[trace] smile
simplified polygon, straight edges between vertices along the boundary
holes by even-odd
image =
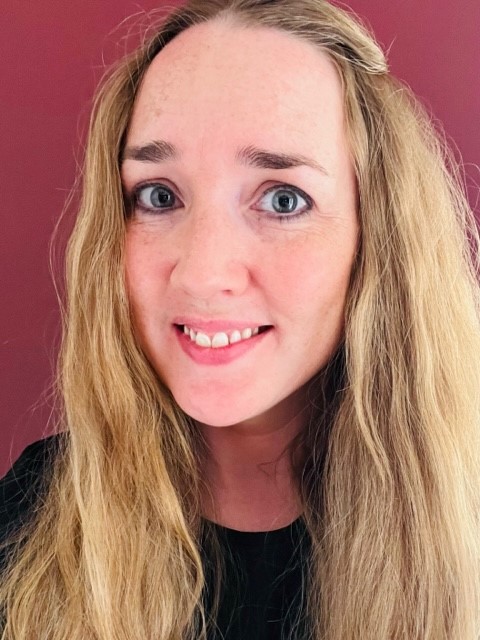
[[[184,324],[182,328],[184,334],[189,337],[191,342],[194,342],[197,346],[205,348],[219,348],[228,346],[239,342],[248,340],[253,337],[267,330],[267,326],[254,327],[254,328],[247,327],[241,330],[236,329],[232,331],[221,331],[210,334],[200,331],[196,331]]]

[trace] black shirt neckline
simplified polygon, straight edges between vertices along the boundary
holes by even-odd
[[[212,521],[208,521],[209,525],[213,527],[221,539],[233,546],[254,547],[268,545],[273,547],[280,546],[289,546],[295,543],[305,532],[305,524],[301,515],[290,524],[277,529],[266,531],[242,531],[221,525]]]

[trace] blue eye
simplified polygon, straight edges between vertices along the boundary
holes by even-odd
[[[171,209],[175,202],[175,196],[171,190],[165,186],[160,184],[142,185],[136,189],[134,195],[135,204],[140,208],[148,211],[166,209],[166,210]]]
[[[290,185],[282,184],[269,188],[264,194],[255,209],[268,212],[270,216],[281,221],[290,221],[309,213],[313,206],[313,202],[309,196],[296,187]],[[134,191],[131,200],[133,206],[147,213],[167,212],[176,208],[176,197],[173,191],[163,184],[158,183],[138,185]]]
[[[287,185],[277,185],[268,189],[260,201],[260,208],[273,209],[273,213],[274,217],[283,218],[294,218],[308,212],[312,207],[313,204],[310,198],[302,191],[295,187]]]

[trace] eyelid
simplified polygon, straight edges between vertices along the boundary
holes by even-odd
[[[314,203],[311,197],[301,189],[293,185],[286,183],[278,183],[266,189],[263,193],[261,199],[271,192],[276,190],[283,189],[287,191],[291,191],[295,193],[303,199],[306,203],[306,208],[302,211],[295,213],[287,213],[283,214],[279,213],[271,213],[271,217],[281,219],[300,217],[299,216],[309,212],[313,207]]]
[[[159,180],[152,179],[140,182],[126,192],[128,207],[130,212],[133,213],[137,208],[147,213],[163,211],[166,213],[173,211],[178,208],[178,206],[161,208],[147,207],[140,203],[140,192],[145,188],[164,187],[170,191],[171,191],[174,196],[176,201],[181,201],[175,189],[170,185],[168,180],[165,179]]]

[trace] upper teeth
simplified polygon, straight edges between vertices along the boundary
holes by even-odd
[[[234,330],[230,333],[224,332],[218,332],[212,335],[209,335],[203,332],[192,329],[185,325],[183,326],[184,333],[189,336],[191,340],[195,342],[198,346],[208,348],[217,348],[226,346],[244,340],[251,338],[259,333],[259,327],[253,328],[246,328],[242,330]]]

